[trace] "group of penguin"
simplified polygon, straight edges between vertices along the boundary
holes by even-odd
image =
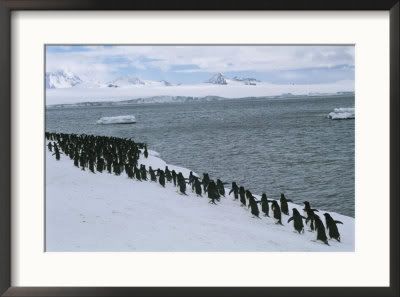
[[[171,170],[166,165],[165,170],[159,168],[155,170],[150,166],[146,169],[145,165],[141,164],[138,168],[138,161],[141,154],[148,159],[147,145],[143,143],[137,143],[130,139],[114,137],[45,132],[45,137],[48,142],[47,146],[49,151],[53,153],[56,159],[60,161],[60,155],[64,154],[74,161],[74,165],[84,171],[87,167],[92,173],[106,171],[119,175],[125,171],[128,177],[140,181],[148,181],[157,182],[164,188],[167,182],[172,183],[177,187],[180,194],[187,195],[187,183],[199,198],[206,194],[212,204],[217,204],[221,197],[225,197],[225,183],[219,179],[215,181],[209,177],[208,173],[203,173],[202,179],[190,172],[189,177],[185,178],[182,173]],[[293,221],[294,228],[299,234],[304,233],[304,222],[311,227],[309,231],[317,233],[316,239],[329,246],[327,231],[330,239],[334,239],[340,242],[340,235],[337,224],[344,224],[340,221],[334,220],[329,213],[324,213],[326,229],[320,217],[315,213],[319,211],[311,207],[309,201],[304,201],[303,216],[296,208],[292,208],[292,214],[286,223]],[[242,206],[250,208],[251,212],[254,217],[260,218],[260,212],[257,205],[261,203],[261,210],[265,216],[269,217],[270,207],[277,224],[282,225],[282,213],[289,216],[288,202],[293,202],[282,193],[280,199],[280,206],[277,200],[269,200],[264,192],[258,201],[249,190],[233,182],[228,195],[233,194],[234,200],[239,200]]]

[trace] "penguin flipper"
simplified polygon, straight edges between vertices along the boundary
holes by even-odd
[[[333,221],[337,224],[343,224],[343,222],[339,221]]]
[[[290,217],[287,222],[288,223],[294,219],[293,217]]]

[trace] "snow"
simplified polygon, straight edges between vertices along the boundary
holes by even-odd
[[[125,124],[136,123],[136,119],[135,116],[131,115],[126,115],[122,116],[106,117],[104,117],[100,118],[97,122],[97,124]]]
[[[208,83],[220,85],[226,85],[227,83],[226,79],[225,78],[221,73],[216,73],[218,74],[214,74],[210,79],[206,81]]]
[[[125,175],[117,176],[105,172],[96,174],[76,168],[70,159],[61,154],[61,161],[57,161],[46,149],[46,251],[187,251],[233,251],[237,252],[262,251],[316,251],[333,252],[354,251],[354,219],[331,212],[333,219],[342,221],[345,225],[338,225],[342,242],[329,241],[330,246],[314,241],[317,234],[307,231],[303,234],[294,233],[293,225],[286,223],[289,216],[283,215],[284,226],[276,225],[272,218],[253,218],[247,208],[241,207],[239,202],[233,200],[232,196],[222,197],[219,205],[210,205],[206,197],[198,197],[188,189],[188,196],[180,195],[171,182],[164,188],[157,183],[146,181],[141,182],[129,179]],[[149,150],[149,156],[146,160],[142,155],[138,163],[162,169],[167,165],[160,157],[158,153]],[[187,177],[190,170],[169,165],[170,169],[179,170]],[[294,207],[300,210],[302,206],[288,203],[290,211]],[[324,211],[320,210],[319,214],[323,220]]]
[[[354,119],[355,117],[355,108],[335,108],[333,112],[330,112],[327,117],[333,120],[348,119]]]
[[[179,96],[190,97],[198,97],[217,96],[225,98],[264,97],[269,96],[279,96],[285,93],[290,93],[293,95],[307,95],[311,93],[330,94],[341,92],[350,92],[354,91],[354,81],[344,81],[328,84],[304,84],[300,85],[288,84],[284,84],[280,85],[263,82],[257,82],[256,85],[247,85],[241,81],[232,81],[227,84],[223,85],[208,83],[203,83],[187,85],[176,85],[168,86],[163,83],[150,83],[148,82],[143,85],[133,85],[129,87],[80,88],[79,85],[72,88],[54,89],[46,89],[46,105],[63,104],[72,104],[82,102],[100,102],[130,100],[132,99],[143,98],[143,102],[159,96],[167,99]]]
[[[61,70],[59,71],[46,73],[46,78],[45,76],[46,84],[46,89],[61,88],[70,88],[82,83],[82,80],[76,75],[71,72],[65,71],[66,70]]]

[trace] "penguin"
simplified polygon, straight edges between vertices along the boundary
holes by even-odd
[[[144,150],[144,157],[147,158],[148,158],[148,154],[147,145],[145,145]]]
[[[157,181],[155,172],[154,171],[151,166],[149,166],[149,170],[150,178],[151,181],[155,182]]]
[[[225,197],[225,190],[224,186],[225,182],[224,184],[220,179],[217,179],[217,183],[216,183],[218,191],[221,196]]]
[[[212,180],[210,180],[208,184],[208,188],[207,192],[208,194],[208,198],[211,200],[208,202],[216,205],[215,200],[219,200],[219,195],[218,190],[214,181]]]
[[[174,184],[175,187],[176,185],[177,179],[177,175],[175,170],[172,170],[171,175],[172,175],[172,179]]]
[[[280,207],[276,200],[273,200],[272,203],[271,208],[273,212],[274,217],[277,221],[276,224],[278,224],[283,225],[281,219],[281,212]]]
[[[284,215],[289,215],[288,204],[287,202],[292,202],[292,200],[288,199],[287,200],[283,193],[281,193],[280,200],[281,205],[281,209],[282,213],[286,214]]]
[[[317,237],[316,240],[320,240],[321,241],[327,245],[329,245],[328,240],[328,239],[325,232],[325,228],[323,224],[323,223],[318,215],[314,215],[315,225],[315,229],[317,233]]]
[[[269,204],[267,203],[272,202],[272,200],[268,200],[267,197],[268,196],[264,193],[263,192],[261,199],[261,209],[264,214],[264,216],[270,217],[269,216]]]
[[[207,192],[208,185],[210,181],[210,179],[208,173],[203,173],[203,181],[202,179],[203,187],[203,191],[206,192]]]
[[[302,216],[296,208],[291,209],[293,213],[292,217],[289,218],[287,222],[288,223],[293,220],[295,229],[299,234],[304,233],[304,228],[303,219],[307,219],[303,216]]]
[[[182,194],[187,195],[186,192],[186,184],[185,179],[180,171],[177,176],[177,181],[179,189],[179,190]]]
[[[165,174],[163,170],[158,169],[159,180],[159,184],[163,187],[165,187]]]
[[[332,239],[333,238],[340,242],[340,234],[338,229],[337,224],[344,224],[340,221],[334,220],[329,213],[324,213],[325,218],[326,222],[326,227],[329,233],[329,237]]]
[[[143,180],[147,180],[147,172],[145,166],[146,165],[141,164],[140,167],[141,179]]]
[[[232,187],[228,195],[230,195],[233,191],[234,195],[234,200],[237,200],[238,198],[239,187],[237,186],[236,182],[232,182]]]
[[[244,187],[241,186],[239,189],[240,202],[242,203],[241,206],[246,206],[245,190]]]
[[[49,151],[52,152],[52,150],[53,146],[51,142],[49,142],[47,146],[48,146]]]
[[[310,231],[314,231],[314,217],[317,215],[314,213],[319,211],[316,209],[312,209],[309,202],[308,201],[304,201],[305,208],[303,210],[307,217],[306,222],[307,225],[310,220]]]
[[[260,218],[259,215],[259,211],[258,207],[257,202],[255,199],[255,198],[249,190],[246,191],[246,196],[248,197],[249,201],[248,208],[251,208],[251,211],[252,215],[258,218]]]
[[[133,170],[134,170],[134,174],[136,179],[139,181],[141,181],[141,173],[139,169],[138,169],[136,165]]]
[[[194,186],[195,192],[198,196],[202,196],[202,190],[201,183],[197,177],[194,182]]]
[[[172,175],[167,165],[165,168],[165,176],[167,181],[170,182],[171,182],[172,176]]]
[[[188,184],[191,185],[194,183],[195,176],[194,176],[192,171],[190,171],[188,180]]]

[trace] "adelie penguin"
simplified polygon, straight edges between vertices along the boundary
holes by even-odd
[[[272,200],[268,200],[267,197],[267,196],[264,192],[261,197],[261,209],[264,214],[264,216],[270,217],[269,216],[269,204],[267,203],[272,202]]]
[[[225,190],[224,185],[227,183],[223,183],[220,179],[217,179],[217,183],[216,184],[220,195],[224,197],[225,197]]]
[[[210,180],[208,184],[208,198],[210,199],[209,203],[216,204],[215,201],[215,200],[219,200],[219,193],[215,183],[213,180]]]
[[[155,182],[157,181],[155,172],[154,171],[150,165],[149,168],[150,180]]]
[[[314,215],[315,225],[315,229],[317,233],[317,237],[316,240],[320,240],[321,241],[327,245],[329,245],[327,236],[326,235],[325,228],[322,221],[321,220],[318,215]]]
[[[242,203],[241,206],[246,206],[245,190],[243,186],[242,185],[239,189],[240,202]]]
[[[198,196],[202,196],[202,190],[201,183],[197,177],[194,182],[194,186],[195,192]]]
[[[302,202],[305,204],[305,208],[303,210],[305,213],[307,217],[306,221],[306,225],[310,220],[310,227],[311,231],[314,231],[315,227],[314,228],[314,223],[316,214],[314,213],[319,211],[317,209],[313,209],[310,207],[310,203],[308,201],[304,201],[306,202]]]
[[[294,208],[292,209],[293,213],[292,217],[289,218],[288,223],[293,220],[294,224],[294,227],[296,231],[300,234],[300,233],[304,233],[304,228],[303,219],[307,219],[306,218],[302,216],[296,208]]]
[[[168,182],[171,182],[172,176],[171,172],[168,167],[167,165],[165,168],[165,176]]]
[[[174,186],[176,186],[177,180],[177,175],[175,170],[172,170],[171,175],[172,175],[172,179],[174,184]]]
[[[340,242],[340,234],[338,229],[337,224],[344,224],[340,221],[334,220],[328,213],[324,213],[325,218],[326,222],[326,227],[329,233],[329,237],[332,239],[333,238]]]
[[[292,202],[292,200],[288,199],[287,200],[283,193],[281,193],[280,200],[281,205],[281,209],[282,213],[286,214],[284,215],[289,215],[288,204],[287,202]]]
[[[260,218],[259,215],[259,210],[257,205],[258,201],[255,200],[255,198],[249,190],[247,190],[246,193],[246,195],[249,200],[248,208],[251,208],[251,211],[252,215],[258,218]]]
[[[163,170],[158,169],[159,180],[159,184],[163,187],[165,187],[165,174]]]
[[[276,224],[278,224],[283,225],[281,219],[282,217],[280,207],[276,200],[274,200],[272,201],[271,210],[272,208],[274,218],[277,220]]]
[[[228,195],[230,195],[233,191],[234,195],[234,199],[237,200],[238,198],[239,187],[237,186],[236,182],[232,182],[232,187]]]
[[[202,178],[203,190],[205,192],[207,192],[208,185],[210,181],[210,179],[208,173],[203,173],[203,180]]]
[[[179,189],[179,190],[182,194],[187,195],[186,192],[186,183],[185,179],[180,171],[177,176],[177,181]]]
[[[140,167],[141,179],[143,180],[147,180],[147,172],[145,166],[146,165],[141,164]]]

